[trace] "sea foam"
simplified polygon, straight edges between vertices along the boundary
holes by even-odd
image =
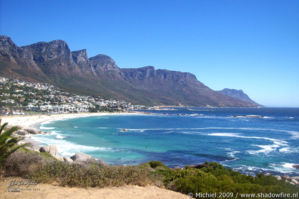
[[[246,151],[250,154],[254,154],[263,153],[267,154],[273,151],[276,151],[279,147],[286,146],[287,146],[287,142],[283,140],[280,140],[272,138],[264,137],[248,136],[244,136],[237,133],[210,133],[206,135],[213,136],[231,137],[247,139],[260,139],[267,140],[273,142],[273,144],[271,145],[251,145],[254,146],[261,148],[260,150],[255,150],[257,151],[252,150]]]
[[[101,147],[89,146],[78,144],[68,141],[61,139],[55,139],[47,135],[33,135],[31,138],[35,141],[36,141],[42,144],[49,145],[55,145],[57,148],[60,155],[65,156],[70,156],[78,152],[85,152],[104,151],[115,151],[117,150],[107,147]],[[55,138],[60,135],[58,133],[55,137]]]

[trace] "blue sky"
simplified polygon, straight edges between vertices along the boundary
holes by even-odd
[[[242,89],[251,97],[259,103],[269,106],[282,106],[299,107],[299,1],[295,0],[165,0],[118,0],[96,1],[28,0],[24,1],[12,0],[0,0],[0,34],[8,35],[20,46],[40,41],[49,41],[57,39],[65,40],[72,50],[87,49],[89,57],[99,54],[106,54],[112,57],[120,67],[140,67],[150,65],[164,69],[176,70],[194,73],[198,79],[213,89],[231,88]]]

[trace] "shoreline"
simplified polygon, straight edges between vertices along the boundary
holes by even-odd
[[[15,136],[19,136],[23,138],[18,144],[22,144],[26,143],[29,144],[29,149],[38,152],[44,150],[52,155],[56,159],[61,161],[65,161],[64,158],[69,158],[69,156],[64,156],[61,154],[63,150],[61,152],[56,144],[52,145],[49,143],[42,143],[31,136],[40,134],[41,135],[51,134],[51,132],[44,131],[39,127],[44,123],[48,123],[56,121],[73,119],[78,118],[92,117],[109,116],[116,116],[127,115],[125,116],[134,115],[144,115],[147,113],[140,112],[134,111],[136,112],[108,112],[86,113],[78,113],[56,114],[51,114],[45,115],[41,114],[31,115],[22,115],[4,116],[0,116],[1,125],[7,122],[9,127],[16,126],[20,129],[16,132]],[[54,147],[53,152],[49,149]],[[25,134],[21,132],[26,132]],[[92,158],[95,159],[97,158]]]
[[[1,124],[8,123],[9,126],[18,126],[22,128],[34,128],[38,130],[40,129],[37,126],[43,123],[48,122],[52,122],[62,120],[66,120],[71,119],[88,117],[99,116],[123,115],[137,115],[146,114],[142,112],[117,112],[113,113],[107,112],[99,112],[97,113],[75,113],[57,114],[53,114],[45,115],[41,114],[33,115],[22,115],[4,116],[0,116],[1,122]]]
[[[40,133],[35,133],[38,134],[49,134],[49,132],[41,132],[43,130],[39,128],[41,124],[45,123],[58,121],[61,120],[66,120],[78,118],[94,117],[109,116],[119,116],[146,115],[153,115],[153,114],[140,111],[140,112],[136,111],[134,112],[108,112],[86,113],[77,113],[55,114],[51,114],[45,115],[47,114],[25,115],[0,116],[1,124],[3,124],[7,122],[9,126],[18,126],[22,129],[34,129],[40,132]],[[33,148],[32,149],[36,151],[39,151],[41,147],[47,146],[51,146],[50,145],[49,143],[45,145],[38,141],[33,138],[32,137],[29,132],[29,134],[24,136],[24,140],[21,142],[32,144]],[[64,157],[60,154],[61,155],[57,155],[57,159],[62,160],[60,159]],[[288,175],[293,176],[289,173],[285,173],[284,175]],[[60,153],[64,150],[60,151],[58,148],[58,150]],[[69,157],[67,154],[65,157]],[[283,176],[283,175],[279,174],[279,176]],[[295,174],[294,176],[295,176],[299,176]]]

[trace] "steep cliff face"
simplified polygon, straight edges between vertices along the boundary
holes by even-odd
[[[243,106],[247,107],[256,106],[251,102],[239,100],[212,90],[197,80],[193,74],[166,70],[155,70],[154,66],[141,67],[143,68],[120,69],[111,57],[102,54],[89,58],[85,49],[72,52],[64,41],[58,40],[47,42],[40,42],[28,46],[18,47],[14,43],[9,37],[4,36],[0,36],[0,74],[4,76],[15,77],[32,81],[40,81],[47,82],[71,91],[84,94],[100,95],[107,98],[123,99],[134,103],[150,105],[180,105],[203,106]]]
[[[67,78],[70,74],[74,75],[79,76],[83,75],[78,65],[74,62],[71,51],[68,46],[64,41],[60,40],[57,40],[49,42],[41,42],[27,46],[22,47],[20,48],[29,52],[33,55],[33,60],[40,68],[43,72],[49,76],[55,76],[58,74]]]
[[[1,73],[13,78],[20,78],[31,81],[47,80],[47,76],[42,72],[40,68],[35,62],[33,59],[33,55],[31,51],[27,49],[20,48],[14,44],[14,42],[8,37],[4,36],[0,36],[0,69],[1,69],[0,73]]]
[[[87,49],[81,49],[83,50],[73,51],[72,52],[72,57],[75,63],[79,65],[84,65],[88,63],[88,56],[86,50]]]
[[[135,69],[121,69],[124,79],[134,85],[139,89],[150,91],[153,93],[163,93],[163,95],[165,102],[170,102],[174,104],[187,104],[193,106],[245,106],[244,103],[234,99],[225,95],[220,94],[212,90],[196,79],[195,75],[188,73],[179,72],[175,71],[161,70],[156,70],[151,66],[144,67]]]
[[[120,73],[120,69],[116,64],[112,58],[106,55],[100,54],[93,57],[89,58],[89,62],[92,69],[96,74],[97,76],[103,78],[101,79],[106,79],[106,81],[113,80],[121,80],[122,78]]]
[[[256,102],[249,98],[249,97],[245,92],[244,94],[243,90],[231,89],[225,88],[225,89],[218,91],[218,92],[227,96],[229,96],[235,99],[236,99],[247,102],[252,103],[258,105]]]

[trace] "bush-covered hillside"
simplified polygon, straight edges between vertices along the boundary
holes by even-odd
[[[77,164],[71,164],[56,160],[47,153],[40,153],[29,151],[19,150],[10,156],[3,165],[3,171],[5,176],[19,176],[32,179],[38,182],[49,183],[55,182],[63,186],[98,187],[130,185],[138,185],[142,186],[149,185],[154,185],[187,194],[193,193],[194,197],[196,193],[219,193],[223,192],[234,193],[234,198],[236,193],[295,193],[299,190],[298,186],[292,185],[282,180],[278,180],[274,177],[260,174],[255,177],[245,175],[224,167],[217,163],[212,162],[203,164],[198,168],[187,167],[182,169],[173,169],[169,168],[162,163],[157,161],[152,161],[136,166],[113,166],[98,164],[96,162]]]

